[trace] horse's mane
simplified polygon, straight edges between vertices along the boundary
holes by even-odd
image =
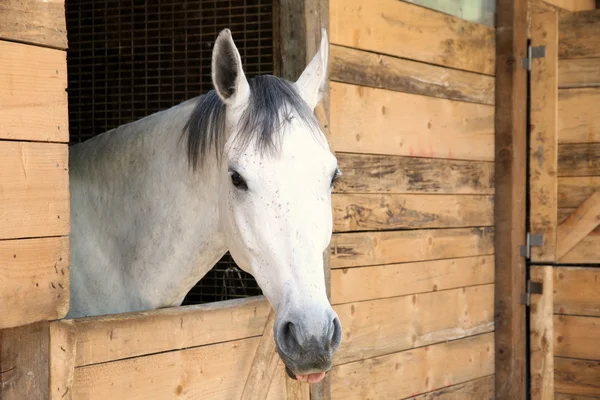
[[[239,133],[235,139],[241,141],[240,146],[246,146],[252,139],[256,138],[259,150],[265,152],[276,149],[276,132],[280,131],[283,122],[292,118],[293,113],[307,124],[311,131],[318,132],[319,123],[308,105],[301,97],[297,90],[291,82],[271,75],[261,75],[253,78],[248,81],[250,88],[250,96],[248,104],[239,121]],[[226,106],[213,89],[199,98],[197,103],[183,131],[187,136],[187,150],[189,164],[195,169],[206,159],[206,155],[209,151],[214,150],[218,160],[223,147],[226,135],[225,112]]]

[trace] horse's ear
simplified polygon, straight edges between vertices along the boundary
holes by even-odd
[[[327,79],[329,48],[329,44],[326,30],[321,28],[321,37],[320,48],[296,82],[297,87],[300,91],[303,98],[313,110],[321,99],[322,92],[325,86]]]
[[[224,29],[220,33],[215,42],[212,55],[211,72],[213,84],[218,95],[227,104],[240,104],[245,102],[249,95],[249,86],[242,67],[241,57],[234,43],[229,29]]]

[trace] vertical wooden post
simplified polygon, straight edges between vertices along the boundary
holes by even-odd
[[[521,400],[526,399],[526,384],[525,307],[521,303],[521,297],[525,290],[525,259],[519,255],[519,247],[525,243],[526,233],[526,171],[527,149],[526,125],[527,103],[527,73],[520,63],[527,52],[527,0],[497,0],[496,44],[495,137],[495,289],[495,341],[496,399]]]
[[[531,294],[530,333],[531,371],[531,400],[554,400],[554,348],[553,303],[553,271],[551,266],[535,266],[531,268],[531,281],[535,284],[541,284],[542,294]]]

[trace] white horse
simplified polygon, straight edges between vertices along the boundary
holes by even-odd
[[[319,382],[331,366],[331,359],[341,340],[341,325],[326,296],[322,257],[332,235],[331,189],[338,173],[337,162],[313,113],[327,77],[328,43],[324,29],[319,50],[296,83],[271,76],[259,76],[247,81],[242,68],[241,58],[228,29],[219,34],[214,46],[212,60],[212,78],[215,90],[174,107],[112,130],[70,148],[71,228],[71,299],[69,318],[179,306],[189,291],[228,250],[242,269],[252,274],[276,312],[275,339],[279,354],[291,373],[304,382]]]

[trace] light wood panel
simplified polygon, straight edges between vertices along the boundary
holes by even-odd
[[[368,194],[353,194],[351,195],[334,195],[332,199],[334,231],[340,232],[349,231],[367,231],[376,230],[440,228],[483,226],[493,226],[493,196],[441,195],[390,195]]]
[[[495,50],[494,29],[485,26],[468,22],[459,18],[443,14],[432,10],[395,0],[373,0],[367,4],[359,0],[330,0],[331,43],[420,61],[460,69],[492,75],[494,74],[494,54]]]
[[[555,400],[597,400],[599,397],[584,396],[568,394],[559,393],[555,393]]]
[[[559,59],[600,57],[600,10],[593,10],[591,11],[585,11],[574,13],[569,13],[561,14],[560,23],[559,50]]]
[[[467,400],[471,399],[484,400],[492,400],[495,398],[494,393],[494,378],[493,374],[488,376],[463,383],[451,386],[424,394],[408,398],[407,400]]]
[[[600,317],[600,284],[600,269],[595,268],[573,267],[560,267],[554,269],[554,313],[587,316],[595,316]]]
[[[596,229],[581,241],[570,251],[560,259],[560,262],[566,264],[596,264],[600,263],[600,253],[597,251],[600,247],[600,230]]]
[[[598,346],[598,338],[600,338],[600,318],[596,317],[588,317],[565,315],[554,315],[555,339],[554,347],[556,356],[570,358],[576,358],[600,361],[600,346]]]
[[[600,189],[600,176],[589,176],[587,177],[564,177],[558,179],[558,208],[576,208],[597,190]]]
[[[557,392],[571,394],[590,396],[600,396],[600,361],[593,361],[564,358],[555,358],[555,384]]]
[[[331,145],[336,152],[349,152],[423,157],[493,161],[494,143],[494,108],[490,106],[449,100],[335,82],[331,82]]]
[[[531,293],[530,320],[530,365],[531,387],[530,392],[532,400],[554,400],[554,337],[553,314],[553,275],[552,266],[530,266],[531,281],[542,284],[542,294]]]
[[[557,235],[557,244],[556,255],[559,260],[570,251],[588,235],[597,228],[600,222],[600,190],[598,190],[584,201],[567,219],[558,226]]]
[[[489,162],[468,161],[428,158],[388,156],[360,154],[336,153],[337,158],[342,174],[335,186],[334,193],[414,193],[463,194],[494,194],[494,164]]]
[[[560,144],[558,155],[558,172],[560,177],[573,176],[600,176],[600,143],[584,143],[580,144]]]
[[[490,76],[472,73],[390,56],[364,51],[358,49],[331,45],[331,64],[330,79],[336,81],[435,97],[493,105],[494,101],[494,78]]]
[[[582,88],[580,89],[563,89],[559,90],[558,114],[559,118],[559,132],[558,139],[560,143],[577,143],[600,142],[600,114],[598,111],[598,104],[600,104],[600,88]]]
[[[19,326],[43,320],[61,318],[66,315],[69,305],[69,242],[67,237],[52,238],[0,241],[0,329]]]
[[[482,335],[402,352],[342,365],[332,369],[332,398],[346,400],[361,399],[404,398],[450,385],[461,383],[492,374],[494,370],[493,332]]]
[[[75,369],[75,357],[77,337],[77,333],[72,320],[61,320],[50,323],[48,333],[50,337],[49,344],[49,361],[48,365],[49,371],[49,388],[50,396],[49,400],[72,400],[72,391]]]
[[[24,142],[0,141],[0,204],[0,239],[69,235],[70,226],[69,222],[70,216],[69,207],[70,203],[69,194],[69,186],[67,145]]]
[[[34,0],[3,0],[0,4],[0,38],[30,43],[63,49],[67,49],[67,34],[65,16],[64,0],[46,0],[42,1]]]
[[[585,59],[573,59],[559,60],[559,88],[565,88],[597,87],[600,86],[600,58],[589,58]]]
[[[333,269],[331,275],[331,300],[332,304],[338,304],[419,293],[493,283],[494,279],[494,256],[482,256],[453,259],[364,267]]]
[[[339,268],[418,261],[475,256],[494,254],[494,233],[493,228],[464,228],[459,229],[424,230],[404,231],[368,232],[334,234],[331,243],[331,268]]]
[[[570,11],[574,12],[578,11],[591,10],[595,9],[595,4],[594,0],[546,0],[547,2]]]
[[[0,139],[69,142],[68,116],[66,52],[23,44],[0,41],[0,116]],[[0,4],[0,22],[3,17]],[[8,2],[14,4],[14,0]]]

